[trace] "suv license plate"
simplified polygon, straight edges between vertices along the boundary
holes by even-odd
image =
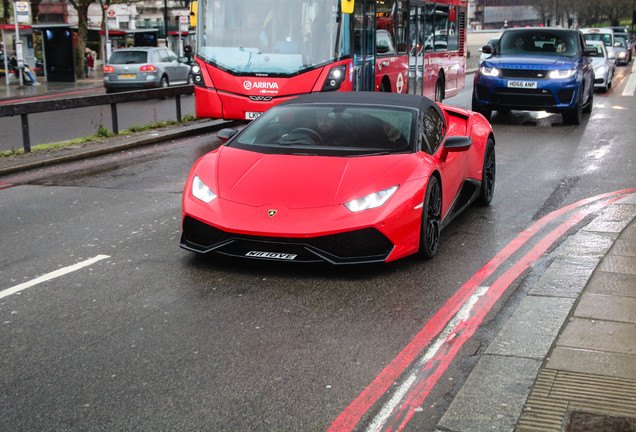
[[[259,112],[245,112],[245,119],[248,120],[252,120],[257,118],[263,113]]]
[[[136,74],[120,74],[119,78],[122,79],[134,79],[136,78]]]
[[[525,88],[536,89],[537,87],[537,82],[535,81],[517,81],[511,80],[509,81],[508,82],[508,88]]]

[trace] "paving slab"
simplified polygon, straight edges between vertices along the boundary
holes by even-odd
[[[592,350],[636,355],[636,324],[630,323],[607,321],[603,321],[573,317],[569,322],[557,341],[557,346]]]
[[[600,271],[596,271],[592,277],[586,288],[586,292],[591,293],[629,297],[636,297],[636,275],[613,273]]]
[[[552,352],[546,364],[547,368],[552,369],[606,376],[626,378],[636,380],[636,355],[612,353],[557,346]]]
[[[548,353],[552,345],[569,314],[576,299],[570,298],[529,296],[524,299],[516,310],[513,316],[509,319],[486,351],[487,354],[524,357],[542,360]]]
[[[602,294],[590,293],[585,292],[581,297],[580,301],[575,310],[574,317],[602,320],[631,323],[636,323],[636,298],[628,297],[611,296]]]

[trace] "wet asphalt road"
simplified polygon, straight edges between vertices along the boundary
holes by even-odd
[[[0,290],[28,282],[41,275],[102,255],[108,256],[88,266],[5,297],[0,302],[0,430],[270,430],[303,431],[326,430],[343,411],[403,349],[443,305],[476,272],[531,223],[550,212],[581,199],[636,185],[633,133],[634,96],[620,96],[627,68],[620,68],[614,87],[608,94],[596,94],[594,112],[578,127],[562,125],[561,116],[524,112],[492,117],[497,143],[497,183],[494,201],[489,208],[471,208],[444,230],[438,256],[427,263],[412,257],[383,266],[332,267],[245,262],[215,257],[199,257],[179,249],[181,191],[189,169],[196,158],[220,144],[213,136],[200,136],[74,164],[53,167],[30,173],[27,180],[0,190],[2,253],[0,257]],[[409,424],[407,430],[431,430],[486,346],[522,296],[527,278],[537,278],[549,257],[545,258],[513,285],[472,339],[463,348]],[[445,102],[466,108],[470,105],[470,77],[465,92]],[[381,407],[379,402],[357,424],[361,431]],[[0,178],[0,183],[14,183],[11,178]]]

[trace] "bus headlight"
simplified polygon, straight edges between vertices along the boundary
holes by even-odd
[[[201,66],[197,63],[195,62],[191,68],[191,73],[193,80],[194,84],[201,87],[205,87],[204,80],[202,74]]]
[[[334,67],[330,70],[326,80],[323,86],[322,91],[332,91],[340,89],[341,86],[345,79],[346,75],[346,65],[341,65]]]

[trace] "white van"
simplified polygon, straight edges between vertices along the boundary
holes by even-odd
[[[614,30],[608,27],[604,27],[602,28],[588,28],[580,29],[584,36],[586,40],[595,40],[603,42],[607,49],[608,58],[613,61],[616,61],[616,56],[614,34]]]

